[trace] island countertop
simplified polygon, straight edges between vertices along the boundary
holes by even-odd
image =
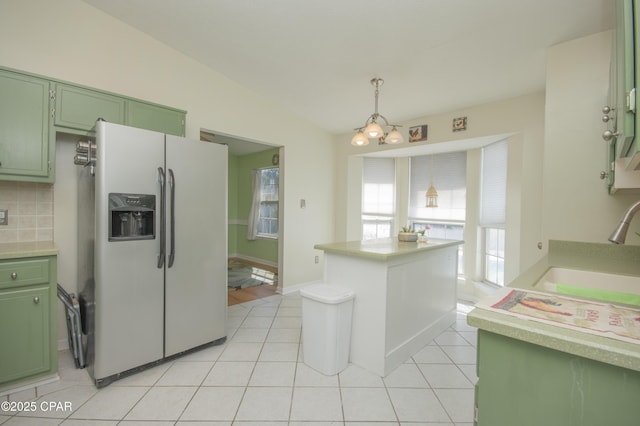
[[[58,253],[58,249],[53,241],[41,241],[37,242],[26,242],[4,243],[0,243],[0,259],[7,259],[57,255]]]
[[[384,261],[399,257],[421,252],[452,246],[462,244],[462,240],[451,240],[430,238],[427,242],[422,243],[414,242],[402,242],[397,240],[397,238],[387,238],[383,239],[379,239],[330,243],[326,244],[317,244],[313,248],[331,253],[354,256],[376,260]]]

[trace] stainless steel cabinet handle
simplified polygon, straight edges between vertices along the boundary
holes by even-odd
[[[165,259],[165,227],[164,223],[165,219],[165,175],[164,171],[162,167],[158,167],[158,171],[160,178],[160,231],[160,252],[158,258],[157,264],[157,268],[161,269],[164,265]]]
[[[33,298],[33,300],[35,304],[39,304],[39,297],[37,296]]]
[[[16,280],[18,275],[17,272],[12,272],[11,275],[12,280]]]
[[[174,173],[172,169],[168,169],[169,177],[169,185],[171,193],[170,197],[170,224],[171,228],[170,243],[170,250],[168,263],[168,267],[171,268],[173,265],[175,258],[175,178]]]

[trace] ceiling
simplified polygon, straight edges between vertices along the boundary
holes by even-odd
[[[193,58],[251,90],[283,106],[332,133],[345,133],[361,126],[374,110],[374,90],[369,81],[375,76],[386,80],[380,91],[379,112],[394,123],[543,90],[545,83],[545,51],[549,46],[612,28],[612,0],[271,0],[83,0]]]

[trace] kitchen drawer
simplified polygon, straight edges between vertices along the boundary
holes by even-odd
[[[32,259],[30,260],[8,261],[0,262],[0,291],[9,288],[39,284],[49,284],[49,259]]]

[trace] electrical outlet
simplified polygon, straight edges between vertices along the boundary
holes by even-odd
[[[0,225],[8,225],[8,210],[6,209],[4,210],[0,210]]]
[[[315,264],[318,264],[319,262],[319,256],[316,255],[315,258]]]

